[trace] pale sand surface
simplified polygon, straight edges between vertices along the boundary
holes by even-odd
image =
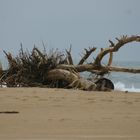
[[[136,93],[112,92],[89,92],[77,90],[52,89],[38,88],[0,88],[0,140],[140,140],[140,94]],[[19,114],[9,114],[1,113],[5,111],[19,111]]]

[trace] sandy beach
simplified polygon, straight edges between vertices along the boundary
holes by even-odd
[[[140,94],[138,93],[110,92],[91,92],[76,90],[57,89],[37,88],[0,88],[0,140],[94,140],[140,140]]]

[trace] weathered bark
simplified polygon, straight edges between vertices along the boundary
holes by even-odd
[[[69,83],[71,83],[76,80],[80,78],[80,76],[76,73],[74,73],[70,71],[62,69],[55,69],[48,71],[45,77],[45,79],[49,80],[47,81],[51,80],[49,81],[54,80],[64,80],[68,82]]]
[[[131,68],[117,67],[109,66],[111,67],[108,67],[109,72],[110,71],[119,72],[123,72],[132,73],[137,74],[135,73],[140,73],[140,69]]]
[[[84,90],[96,90],[96,85],[95,83],[82,78],[78,75],[79,74],[71,71],[70,71],[62,69],[53,69],[55,70],[51,70],[48,72],[47,73],[45,77],[47,80],[48,81],[54,81],[61,80],[65,81],[69,83],[68,87],[72,88],[76,88]]]
[[[91,71],[93,69],[98,69],[97,66],[90,64],[76,65],[69,65],[61,64],[63,65],[58,65],[57,68],[59,69],[72,70],[72,69],[78,72]]]

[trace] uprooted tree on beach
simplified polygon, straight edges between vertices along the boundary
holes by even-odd
[[[96,49],[95,47],[86,49],[84,50],[85,52],[78,64],[74,64],[71,53],[71,46],[69,50],[66,50],[65,54],[58,51],[54,51],[47,53],[45,49],[41,51],[36,47],[33,48],[31,52],[23,51],[22,44],[18,55],[14,58],[11,53],[4,52],[8,61],[9,65],[7,70],[1,70],[0,75],[0,79],[1,85],[6,84],[7,87],[31,87],[35,86],[42,87],[46,87],[69,88],[75,88],[85,90],[96,90],[100,91],[100,90],[104,91],[114,89],[113,83],[108,79],[104,78],[104,75],[109,73],[113,71],[116,72],[140,73],[140,69],[125,68],[121,67],[116,67],[112,66],[113,57],[113,53],[117,52],[123,46],[128,43],[135,42],[140,42],[140,36],[122,36],[120,39],[116,37],[116,44],[109,39],[110,46],[106,48],[102,48],[95,58],[92,63],[87,63],[87,59],[91,56]],[[96,76],[93,78],[84,78],[79,74],[83,72],[89,72]],[[109,54],[108,62],[107,66],[102,64],[102,59],[108,54]]]

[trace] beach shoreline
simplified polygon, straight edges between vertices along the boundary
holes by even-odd
[[[0,88],[0,139],[7,140],[22,140],[26,139],[27,140],[31,139],[40,140],[55,140],[59,139],[64,140],[66,139],[71,140],[89,140],[93,139],[102,140],[121,140],[119,139],[128,140],[140,140],[140,134],[139,132],[140,128],[140,93],[128,93],[116,91],[108,92],[84,91],[80,90],[66,89],[35,88]]]

